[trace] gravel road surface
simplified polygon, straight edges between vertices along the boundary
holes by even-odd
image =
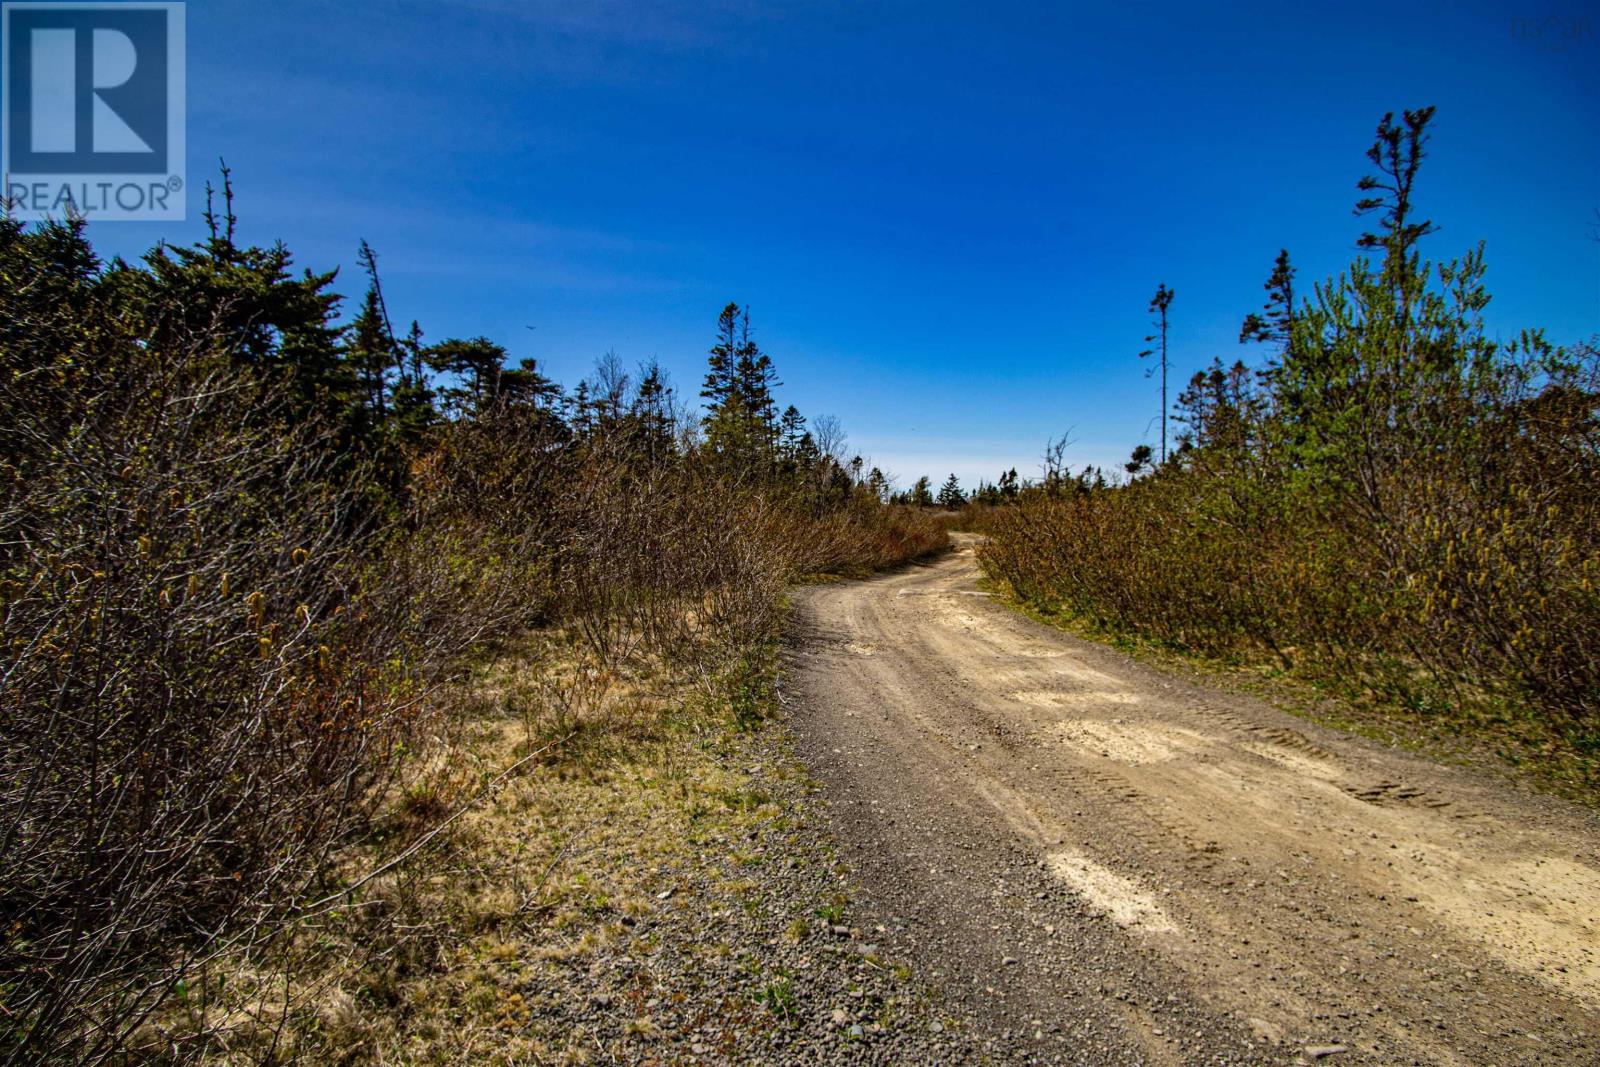
[[[800,590],[784,692],[801,756],[818,780],[852,877],[919,973],[977,1022],[976,1044],[994,1061],[1056,1063],[1600,1064],[1600,824],[1591,812],[1301,720],[1255,699],[1162,671],[1017,615],[981,592],[970,539],[950,557],[875,579]]]

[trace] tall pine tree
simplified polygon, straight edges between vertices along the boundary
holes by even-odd
[[[1153,315],[1152,324],[1156,329],[1155,333],[1145,337],[1146,343],[1155,346],[1140,352],[1140,359],[1158,357],[1158,367],[1147,372],[1147,376],[1159,369],[1161,381],[1161,396],[1160,419],[1161,428],[1160,457],[1162,464],[1166,462],[1167,454],[1168,360],[1168,312],[1175,293],[1162,282],[1148,306]]]
[[[713,453],[731,466],[747,474],[767,475],[774,469],[780,428],[773,391],[779,384],[771,358],[762,352],[751,336],[748,311],[730,302],[719,316],[716,339],[708,355],[708,369],[700,394],[708,403],[703,421],[707,442]]]

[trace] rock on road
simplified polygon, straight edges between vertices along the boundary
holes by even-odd
[[[822,785],[845,856],[868,903],[910,945],[915,969],[978,1021],[994,1061],[1052,1063],[1600,1064],[1600,826],[1593,814],[1465,769],[1446,767],[1299,719],[1257,700],[1162,671],[1016,615],[981,592],[970,538],[952,556],[880,578],[800,590],[785,688],[801,753]]]

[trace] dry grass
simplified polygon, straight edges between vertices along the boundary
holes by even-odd
[[[619,675],[601,698],[558,711],[548,702],[551,650],[572,647],[548,634],[529,638],[479,670],[470,715],[405,789],[396,790],[383,827],[340,860],[347,879],[354,882],[444,809],[472,800],[482,785],[537,750],[546,752],[492,787],[425,854],[364,886],[337,907],[298,924],[290,958],[265,961],[236,958],[216,967],[141,1036],[144,1057],[164,1058],[201,1039],[220,1062],[458,1063],[583,1062],[597,1049],[567,1018],[573,978],[647,916],[673,905],[672,893],[687,880],[734,901],[752,890],[738,873],[755,858],[743,849],[755,835],[783,829],[785,813],[725,758],[740,745],[731,705],[656,668]],[[638,1034],[649,1033],[651,1013],[640,1000],[630,1024]],[[730,946],[707,944],[707,952],[727,953]],[[568,658],[561,667],[570,672],[583,669]]]

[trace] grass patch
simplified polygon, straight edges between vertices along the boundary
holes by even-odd
[[[752,649],[710,678],[641,667],[616,680],[604,698],[553,711],[529,672],[549,668],[549,642],[538,636],[479,665],[469,714],[437,761],[451,768],[424,788],[398,788],[388,822],[340,858],[346,883],[355,883],[420,831],[419,810],[458,810],[464,799],[493,786],[423,853],[355,889],[339,907],[305,921],[294,933],[287,958],[264,960],[239,952],[145,1028],[138,1042],[149,1062],[199,1056],[223,1065],[275,1063],[380,1064],[671,1062],[694,1058],[781,1060],[784,1040],[806,1046],[805,1026],[825,1017],[858,964],[827,927],[845,923],[846,900],[833,873],[826,837],[802,830],[804,800],[815,788],[765,727],[775,706],[776,661],[772,649]],[[889,982],[859,1003],[891,1021],[926,1004],[906,969],[873,960]]]

